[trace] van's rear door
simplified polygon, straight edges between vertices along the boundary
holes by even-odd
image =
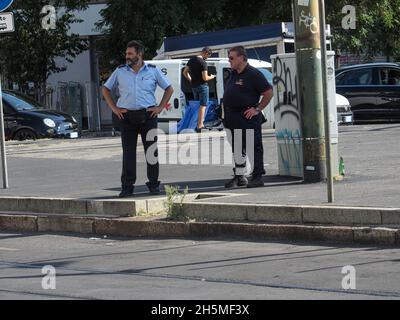
[[[156,65],[169,80],[174,90],[173,96],[171,98],[166,108],[159,116],[159,120],[164,121],[179,121],[182,117],[183,113],[181,93],[180,86],[181,88],[181,60],[164,60],[160,61],[154,60],[149,62],[150,63]],[[156,91],[156,98],[158,104],[162,99],[164,92],[159,86]]]

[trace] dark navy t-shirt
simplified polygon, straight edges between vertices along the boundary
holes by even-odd
[[[223,101],[225,110],[229,112],[240,112],[245,110],[250,107],[256,107],[260,100],[261,94],[272,88],[268,81],[262,73],[254,67],[247,65],[243,72],[239,74],[234,69],[225,87]]]
[[[189,61],[187,65],[190,69],[189,73],[192,79],[192,87],[195,88],[206,83],[208,83],[207,82],[203,80],[202,73],[203,71],[207,71],[208,67],[206,62],[203,58],[199,57],[194,57],[189,60]]]

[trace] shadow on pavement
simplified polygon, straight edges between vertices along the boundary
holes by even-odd
[[[194,181],[188,181],[166,182],[162,184],[161,189],[161,195],[166,195],[164,188],[165,185],[176,186],[183,190],[187,187],[189,188],[189,193],[198,193],[221,192],[228,192],[234,190],[245,190],[248,192],[252,189],[241,188],[243,189],[225,189],[224,184],[230,179],[229,178],[225,179],[212,180]],[[265,188],[280,186],[284,185],[286,186],[303,184],[303,180],[300,178],[288,177],[275,175],[273,176],[264,176],[263,179],[265,183]],[[139,185],[135,187],[135,196],[132,198],[140,198],[142,197],[149,198],[148,190],[146,185]],[[84,198],[90,200],[97,200],[118,199],[118,194],[121,190],[119,186],[118,188],[114,188],[104,189],[107,191],[111,191],[116,192],[115,197],[111,196],[101,197],[96,197]]]

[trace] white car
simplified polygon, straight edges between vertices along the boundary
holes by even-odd
[[[336,102],[337,110],[338,124],[352,124],[353,122],[353,113],[351,110],[351,106],[348,99],[343,96],[339,94],[336,94]]]

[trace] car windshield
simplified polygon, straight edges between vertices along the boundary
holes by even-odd
[[[270,84],[272,85],[273,78],[272,73],[265,68],[258,68],[258,69],[262,74],[263,72],[263,74]]]
[[[45,109],[45,107],[29,97],[20,95],[13,92],[3,92],[3,97],[6,102],[11,106],[19,111],[30,110],[41,109]]]

